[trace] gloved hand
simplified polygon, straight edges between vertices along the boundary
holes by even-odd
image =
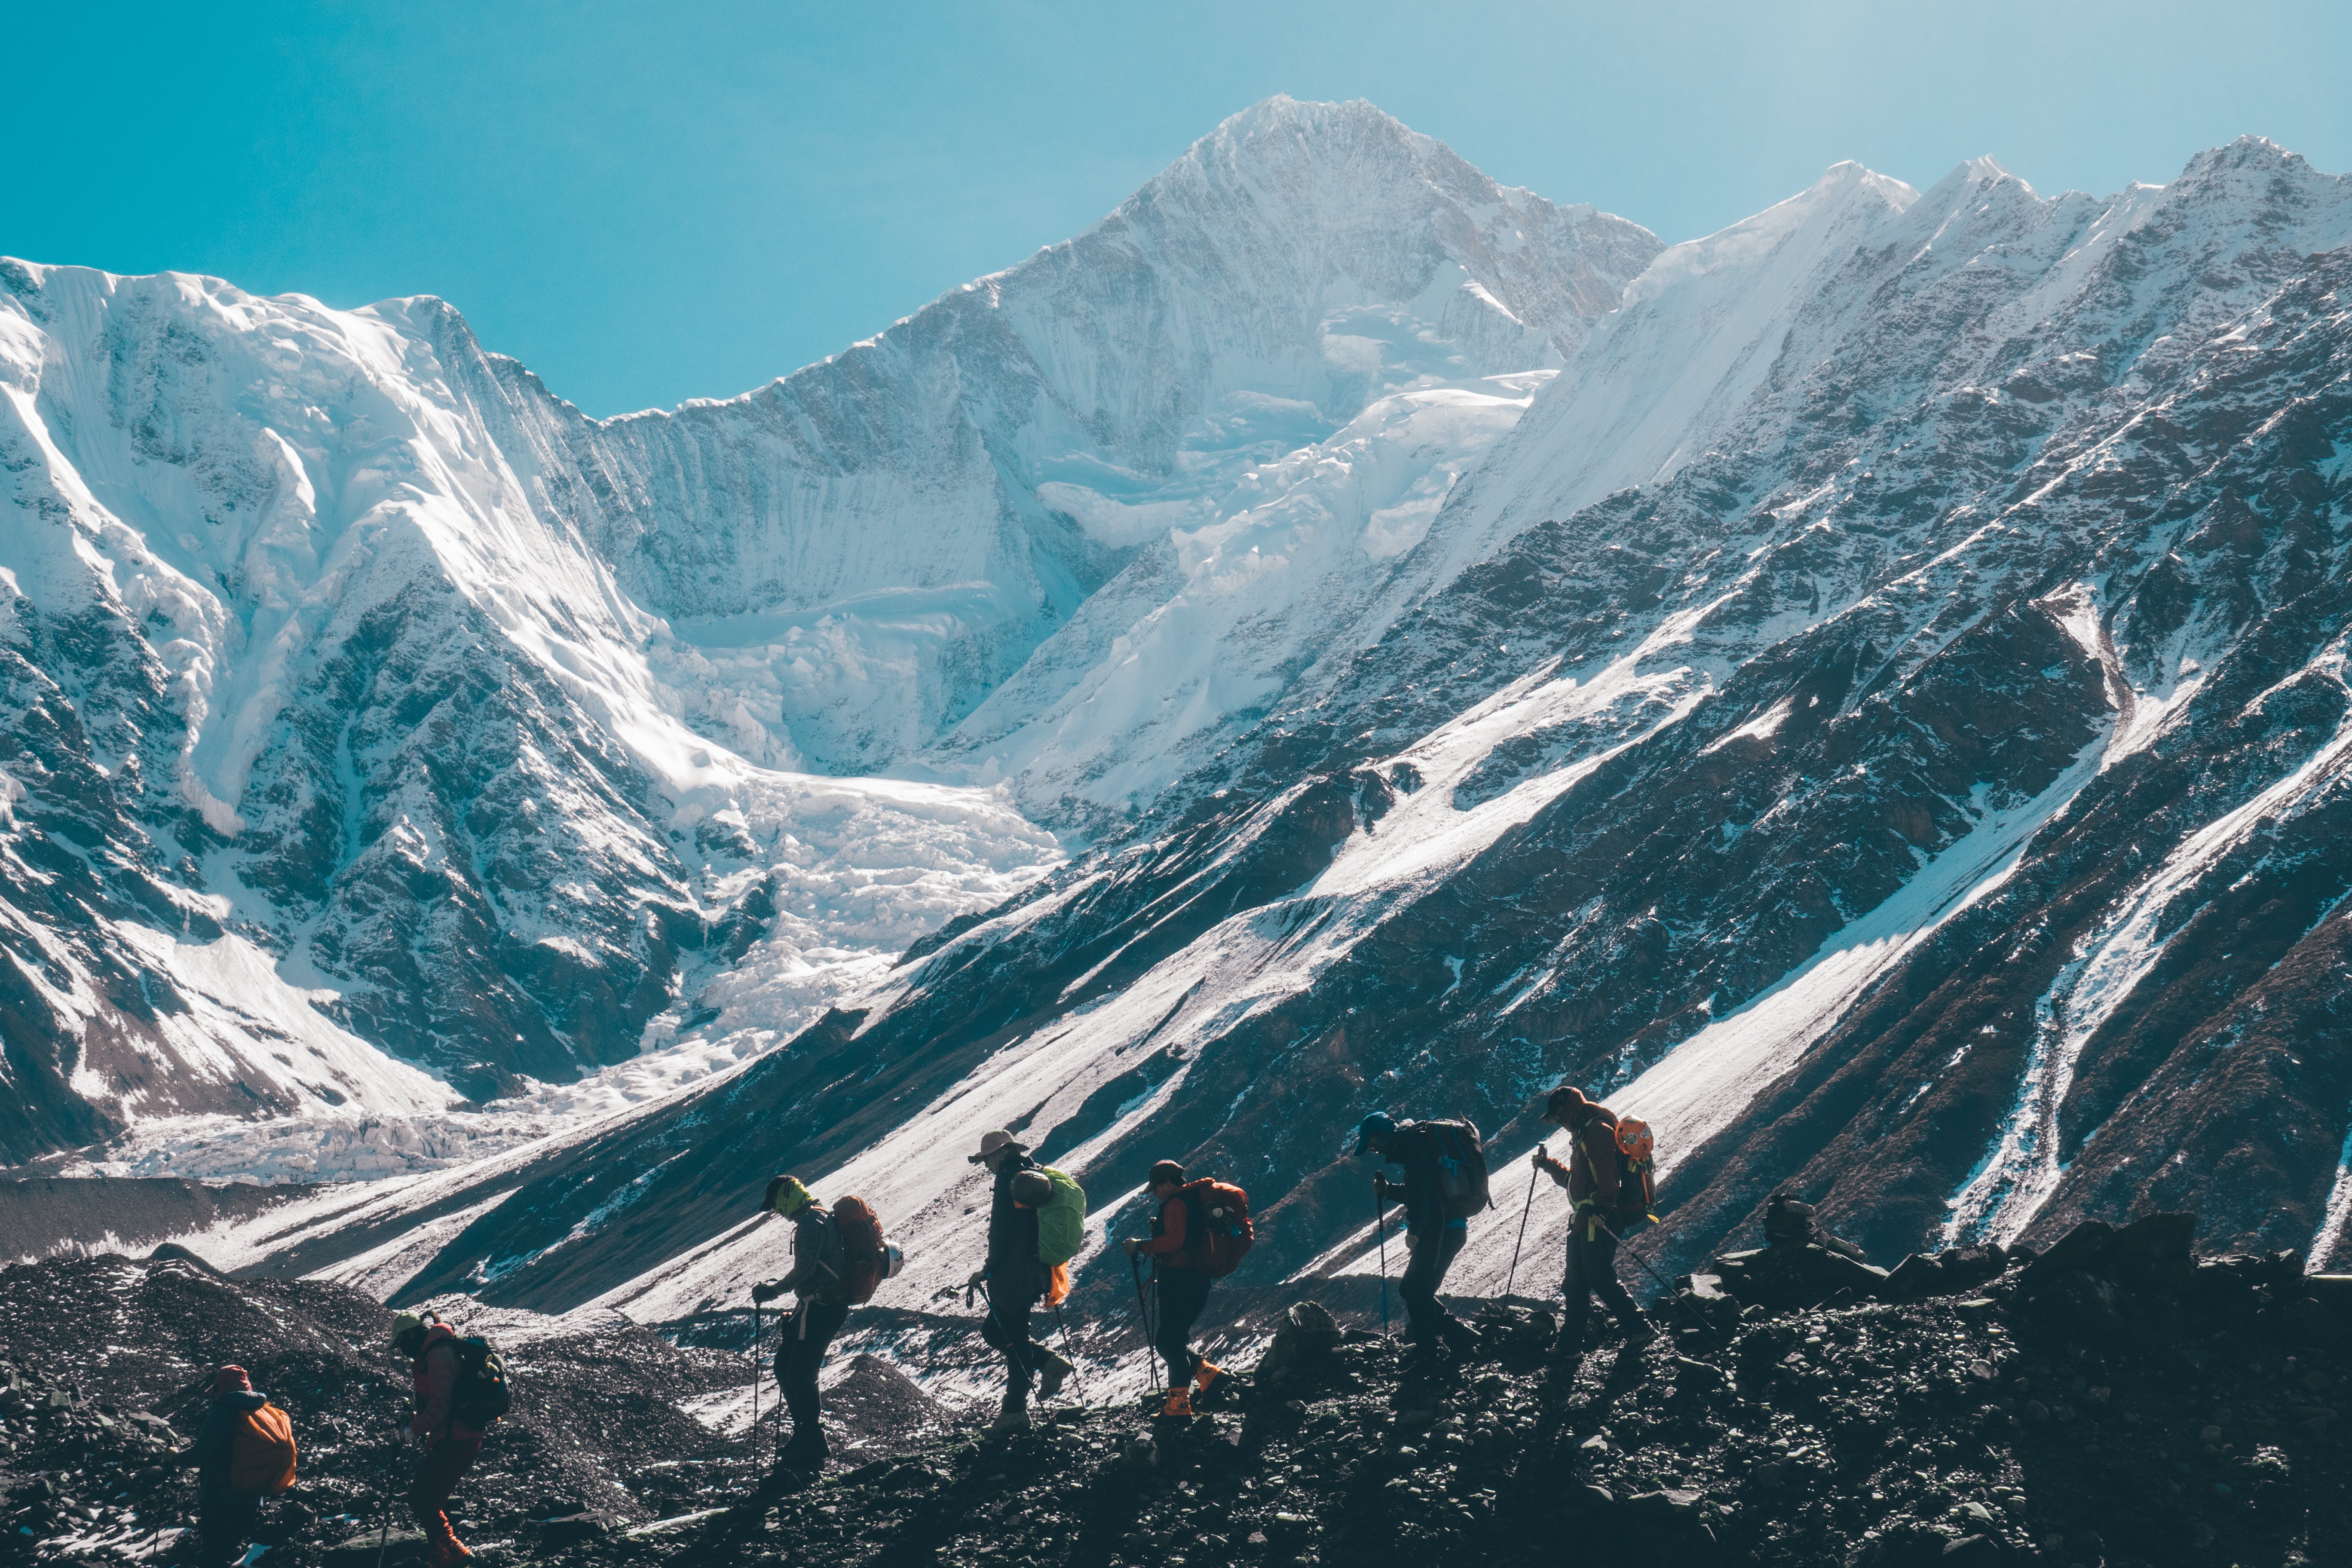
[[[983,1268],[973,1272],[967,1280],[967,1291],[975,1289],[985,1283],[988,1276],[987,1268]]]
[[[1531,1164],[1540,1168],[1546,1165],[1549,1162],[1548,1152],[1543,1147],[1538,1146],[1531,1152],[1530,1159]]]
[[[1130,1237],[1123,1240],[1121,1245],[1126,1255],[1131,1261],[1135,1259],[1145,1244],[1143,1238]]]
[[[764,1305],[783,1293],[780,1286],[774,1282],[761,1282],[755,1285],[751,1292],[752,1300],[759,1305]]]
[[[1391,1183],[1383,1176],[1376,1174],[1374,1180],[1376,1196],[1382,1200],[1394,1200],[1402,1197],[1404,1190],[1402,1185]]]

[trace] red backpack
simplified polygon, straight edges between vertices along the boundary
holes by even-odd
[[[1204,1178],[1186,1184],[1179,1193],[1186,1206],[1186,1256],[1189,1266],[1213,1279],[1233,1274],[1255,1242],[1246,1193],[1236,1185]]]
[[[843,1196],[830,1209],[845,1267],[839,1289],[850,1304],[867,1304],[890,1269],[884,1234],[878,1217],[868,1205],[856,1196]]]

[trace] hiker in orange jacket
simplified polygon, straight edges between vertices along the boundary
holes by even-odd
[[[182,1468],[195,1467],[199,1472],[198,1568],[220,1568],[241,1558],[251,1538],[264,1493],[236,1489],[231,1483],[235,1433],[247,1415],[268,1404],[267,1395],[253,1389],[246,1368],[230,1363],[218,1368],[214,1376],[204,1420],[192,1445],[171,1455],[171,1462]]]
[[[1188,1237],[1189,1208],[1182,1193],[1186,1179],[1181,1163],[1161,1160],[1151,1168],[1148,1179],[1150,1194],[1161,1204],[1151,1239],[1129,1238],[1122,1244],[1129,1258],[1152,1258],[1160,1322],[1155,1344],[1169,1367],[1170,1384],[1163,1415],[1192,1415],[1191,1394],[1196,1391],[1204,1393],[1222,1373],[1221,1368],[1189,1351],[1189,1337],[1207,1301],[1212,1279],[1197,1266],[1190,1247],[1195,1239]]]
[[[1550,1094],[1543,1118],[1560,1126],[1570,1134],[1570,1160],[1563,1164],[1539,1144],[1530,1161],[1567,1191],[1574,1207],[1567,1246],[1563,1291],[1567,1300],[1557,1352],[1564,1355],[1580,1352],[1591,1298],[1597,1295],[1624,1330],[1629,1348],[1637,1349],[1657,1336],[1615,1274],[1614,1258],[1621,1230],[1638,1212],[1628,1213],[1622,1200],[1620,1161],[1615,1141],[1616,1115],[1573,1087],[1564,1085]]]

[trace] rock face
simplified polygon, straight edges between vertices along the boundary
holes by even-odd
[[[1633,1247],[1667,1274],[1697,1264],[1788,1192],[1884,1266],[1951,1244],[2038,1244],[2084,1216],[2195,1207],[2207,1252],[2295,1247],[2336,1258],[2352,1209],[2342,1162],[2352,1066],[2339,1016],[2347,924],[2345,575],[2352,184],[2254,139],[2199,156],[2172,185],[2045,200],[1992,164],[1969,164],[1925,195],[1847,166],[1748,225],[1661,255],[1408,552],[1362,647],[1333,647],[1253,731],[1163,795],[1132,831],[976,923],[943,931],[832,1024],[687,1110],[599,1144],[614,1171],[646,1170],[646,1226],[602,1241],[581,1224],[607,1196],[558,1162],[444,1251],[427,1278],[443,1284],[486,1267],[518,1303],[607,1289],[679,1309],[741,1289],[759,1243],[730,1235],[757,1172],[792,1167],[877,1200],[920,1241],[908,1300],[970,1268],[959,1154],[989,1125],[1023,1127],[1112,1207],[1160,1156],[1242,1181],[1264,1223],[1247,1278],[1371,1270],[1361,1166],[1340,1157],[1346,1130],[1368,1110],[1471,1115],[1512,1160],[1534,1142],[1541,1092],[1574,1081],[1660,1130],[1660,1228]],[[1499,1285],[1515,1228],[1494,1215],[1476,1224],[1457,1279]],[[1556,1258],[1565,1215],[1547,1195],[1528,1255]]]

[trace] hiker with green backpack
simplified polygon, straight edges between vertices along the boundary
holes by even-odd
[[[395,1317],[392,1342],[395,1352],[410,1357],[415,1405],[406,1440],[424,1451],[405,1499],[427,1540],[430,1568],[453,1568],[474,1555],[456,1536],[446,1510],[457,1484],[476,1462],[489,1426],[509,1410],[511,1397],[503,1361],[481,1336],[461,1337],[434,1311],[403,1311]]]
[[[1386,1204],[1401,1201],[1404,1207],[1408,1262],[1399,1287],[1411,1320],[1406,1337],[1419,1357],[1435,1354],[1441,1343],[1459,1354],[1476,1348],[1477,1331],[1447,1311],[1436,1298],[1444,1275],[1465,1244],[1468,1215],[1489,1206],[1488,1174],[1483,1143],[1475,1126],[1465,1119],[1398,1123],[1384,1112],[1372,1112],[1359,1124],[1356,1155],[1378,1154],[1380,1163],[1373,1177],[1375,1205],[1384,1226]],[[1400,1165],[1404,1179],[1391,1183],[1379,1167]]]
[[[759,1306],[787,1293],[796,1295],[796,1308],[784,1325],[773,1368],[792,1420],[793,1435],[777,1458],[771,1479],[777,1483],[820,1475],[830,1450],[821,1425],[818,1379],[831,1342],[843,1327],[852,1306],[868,1302],[882,1279],[898,1272],[898,1255],[884,1236],[873,1209],[858,1197],[845,1196],[830,1208],[818,1203],[796,1176],[781,1175],[771,1181],[762,1207],[793,1223],[793,1267],[783,1278],[754,1285],[751,1300]]]
[[[1030,1158],[1027,1148],[1004,1129],[986,1132],[970,1163],[984,1165],[993,1176],[985,1263],[967,1281],[967,1293],[980,1291],[986,1304],[982,1337],[1007,1358],[1007,1387],[991,1430],[1003,1433],[1029,1427],[1028,1404],[1033,1383],[1043,1396],[1052,1397],[1074,1369],[1073,1363],[1031,1334],[1031,1313],[1041,1300],[1055,1301],[1056,1267],[1062,1291],[1066,1294],[1066,1266],[1082,1239],[1085,1197],[1075,1180]]]
[[[288,1415],[252,1387],[246,1368],[232,1364],[219,1367],[213,1377],[204,1421],[191,1446],[172,1455],[170,1463],[199,1470],[198,1568],[220,1568],[241,1559],[253,1534],[260,1505],[267,1497],[283,1493],[295,1484],[297,1453]]]
[[[1170,1383],[1161,1415],[1179,1417],[1192,1415],[1192,1394],[1207,1392],[1223,1370],[1189,1349],[1191,1331],[1205,1307],[1213,1280],[1231,1273],[1255,1241],[1244,1193],[1239,1187],[1208,1179],[1189,1182],[1181,1163],[1164,1160],[1153,1164],[1148,1176],[1149,1193],[1161,1205],[1150,1239],[1129,1238],[1122,1244],[1129,1260],[1152,1258],[1159,1326],[1154,1343],[1168,1365]]]

